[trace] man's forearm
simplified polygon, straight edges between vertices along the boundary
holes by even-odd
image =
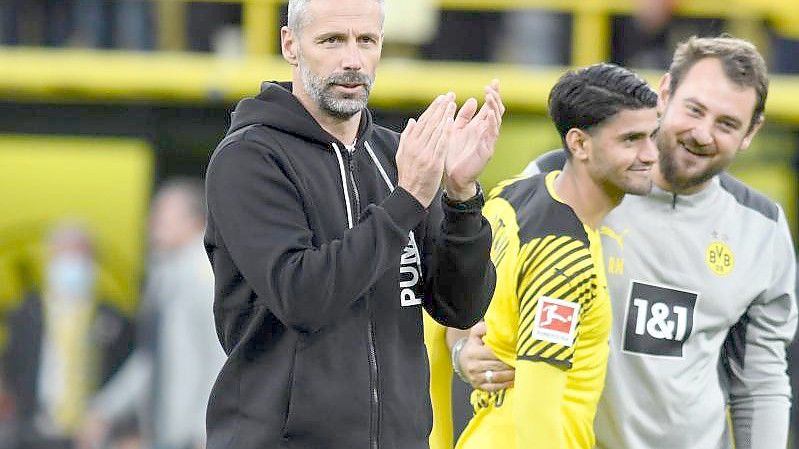
[[[780,448],[786,447],[789,429],[790,401],[786,396],[770,396],[768,397],[752,397],[733,399],[730,404],[730,413],[735,441],[737,449],[757,449]]]

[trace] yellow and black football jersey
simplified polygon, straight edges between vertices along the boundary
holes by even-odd
[[[478,390],[471,395],[475,414],[458,442],[458,449],[473,449],[491,447],[514,448],[589,449],[594,447],[593,419],[604,382],[608,353],[608,338],[612,318],[605,277],[599,233],[582,223],[571,208],[558,198],[554,190],[554,181],[560,172],[506,181],[493,191],[483,210],[492,227],[493,239],[491,256],[497,270],[497,287],[485,318],[488,331],[484,341],[502,361],[517,369],[513,388],[491,394]]]

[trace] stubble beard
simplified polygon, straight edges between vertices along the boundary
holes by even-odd
[[[374,81],[365,73],[353,71],[334,73],[327,77],[320,76],[312,72],[301,56],[298,59],[300,74],[304,89],[314,103],[318,105],[323,111],[336,118],[343,119],[348,119],[367,107],[369,93]],[[360,84],[364,87],[360,94],[340,96],[335,91],[335,84]]]
[[[644,196],[649,194],[652,188],[653,182],[651,178],[645,181],[637,182],[634,181],[625,186],[624,190],[626,195],[627,194],[640,196]]]
[[[702,171],[693,176],[680,172],[687,170],[684,166],[681,170],[680,164],[677,160],[676,153],[682,150],[681,145],[676,139],[669,141],[664,135],[665,133],[659,132],[657,137],[656,144],[659,150],[658,155],[658,159],[659,169],[664,178],[671,186],[673,191],[677,192],[698,186],[706,182],[723,171],[727,167],[723,164],[710,164]]]

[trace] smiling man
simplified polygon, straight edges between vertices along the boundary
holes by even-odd
[[[292,66],[292,83],[265,83],[257,97],[242,100],[234,112],[230,129],[211,157],[206,182],[209,213],[205,242],[216,280],[215,312],[218,334],[228,357],[211,395],[208,416],[208,449],[321,448],[426,448],[432,422],[422,324],[422,308],[440,323],[463,328],[474,324],[486,310],[494,285],[494,268],[489,259],[490,227],[481,214],[483,196],[476,179],[493,153],[503,110],[496,81],[486,88],[485,104],[478,111],[476,99],[467,100],[457,114],[453,94],[440,95],[417,120],[411,119],[401,135],[374,124],[366,106],[381,53],[383,5],[379,0],[290,0],[288,7],[288,26],[281,28],[283,58]]]
[[[672,448],[769,449],[786,447],[791,390],[786,370],[786,348],[796,331],[796,259],[785,215],[779,206],[724,172],[739,152],[747,148],[762,125],[768,87],[766,63],[751,43],[735,38],[692,38],[677,47],[669,72],[661,79],[659,100],[660,126],[656,139],[659,151],[658,169],[653,172],[655,185],[650,195],[629,197],[604,219],[602,230],[613,315],[607,380],[595,423],[598,449]],[[495,361],[478,360],[490,356],[474,334],[461,351],[460,361],[464,374],[474,386],[492,391],[498,386],[484,383],[485,365],[500,373],[495,382],[511,382],[513,372]],[[544,155],[528,168],[528,174],[555,169],[566,160],[562,150]]]

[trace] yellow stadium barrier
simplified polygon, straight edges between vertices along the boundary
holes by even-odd
[[[285,80],[290,78],[290,67],[278,56],[247,57],[234,60],[210,54],[171,52],[138,53],[117,51],[0,47],[0,95],[7,99],[39,101],[74,100],[119,101],[167,101],[201,103],[229,103],[256,93],[262,80]],[[463,96],[482,96],[482,88],[493,77],[501,80],[504,100],[512,112],[544,113],[548,91],[563,71],[562,67],[533,67],[514,65],[385,59],[380,65],[377,84],[369,102],[374,106],[388,108],[413,108],[425,105],[439,93],[454,91]],[[771,88],[766,111],[769,120],[799,125],[799,77],[772,76]],[[656,87],[661,72],[641,72]]]

